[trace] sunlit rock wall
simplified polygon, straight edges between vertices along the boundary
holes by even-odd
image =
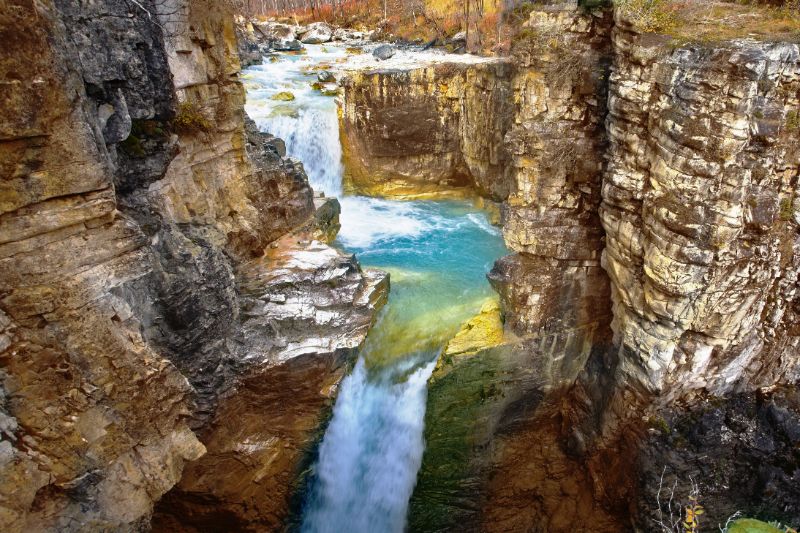
[[[246,127],[232,21],[216,2],[200,0],[166,2],[110,0],[91,2],[17,0],[0,6],[0,29],[5,47],[0,58],[0,77],[3,85],[0,130],[0,352],[2,386],[0,408],[0,530],[69,531],[145,530],[155,502],[181,479],[184,463],[206,454],[205,440],[213,458],[219,449],[210,429],[218,416],[241,417],[240,434],[228,436],[235,454],[260,465],[238,479],[245,492],[263,476],[286,480],[299,468],[302,452],[271,464],[273,450],[304,449],[315,437],[341,377],[385,297],[388,281],[384,273],[362,271],[355,260],[314,239],[330,240],[338,227],[338,203],[314,199],[300,162],[285,158],[282,143]],[[267,407],[294,413],[292,438],[266,433],[275,420],[250,415],[266,406],[248,401],[264,383],[276,383],[290,371],[306,378],[307,395],[288,388]],[[290,485],[274,493],[274,517],[287,511]],[[295,229],[303,233],[289,238],[299,250],[274,242]],[[233,441],[238,437],[268,442],[271,448]],[[315,304],[302,306],[310,316],[296,313],[300,301]],[[285,276],[297,292],[288,294]],[[272,244],[270,262],[262,259]]]
[[[800,267],[797,200],[800,153],[797,118],[800,81],[800,49],[797,44],[744,41],[672,49],[662,38],[634,33],[622,19],[614,31],[615,63],[610,85],[608,132],[610,137],[609,166],[604,182],[601,214],[607,239],[603,260],[613,286],[615,343],[621,347],[619,382],[632,381],[673,398],[695,388],[717,393],[795,381],[800,377],[797,280]]]
[[[476,64],[452,62],[427,65],[419,68],[383,69],[351,72],[342,80],[341,135],[344,151],[345,185],[354,190],[377,195],[410,197],[453,193],[470,194],[476,188],[499,202],[508,194],[504,171],[508,158],[502,142],[511,117],[510,84],[511,69],[502,61]]]
[[[148,54],[158,55],[158,34],[143,16],[117,17],[119,5],[108,4],[86,7],[106,31],[79,21],[82,7],[69,2],[21,2],[3,3],[0,14],[3,42],[16,45],[4,47],[0,70],[4,88],[0,110],[0,183],[0,313],[2,324],[2,462],[0,468],[0,529],[7,531],[61,531],[131,529],[145,525],[154,501],[179,479],[184,461],[202,456],[204,449],[186,424],[191,387],[170,361],[143,339],[141,321],[122,294],[125,286],[151,273],[149,239],[135,221],[118,211],[114,185],[115,167],[109,145],[127,137],[131,119],[167,115],[173,106],[166,58],[148,60]],[[89,44],[102,44],[105,52],[85,62]],[[124,45],[118,41],[121,34],[129,39]]]

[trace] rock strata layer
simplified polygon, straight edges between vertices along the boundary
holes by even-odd
[[[0,373],[0,528],[4,531],[122,531],[147,529],[155,502],[181,480],[186,462],[204,456],[221,466],[220,450],[237,449],[243,461],[264,459],[247,441],[262,433],[252,409],[275,408],[264,420],[291,411],[296,449],[302,449],[317,432],[339,379],[365,334],[388,289],[385,274],[361,271],[357,262],[325,245],[338,231],[338,203],[314,197],[300,162],[286,158],[282,142],[246,126],[233,19],[216,3],[203,0],[70,2],[17,0],[0,7],[3,43],[13,43],[0,59],[0,78],[4,87],[0,109]],[[264,464],[255,476],[239,479],[242,495],[254,492],[261,477],[288,480],[303,458],[288,450],[279,462]],[[280,384],[290,368],[304,378],[278,402],[260,397],[266,383]],[[213,430],[237,415],[257,425],[237,424],[240,433],[219,438]],[[270,244],[300,228],[304,244],[298,248]],[[287,505],[277,492],[270,516],[279,520]],[[277,269],[287,269],[282,283]]]
[[[505,346],[450,360],[432,376],[426,419],[426,453],[411,508],[411,525],[448,529],[462,523],[480,524],[475,530],[520,530],[575,531],[591,523],[595,532],[625,529],[629,515],[640,526],[653,516],[653,479],[663,465],[661,456],[674,447],[667,466],[685,478],[693,467],[704,472],[699,488],[718,509],[714,517],[739,508],[792,522],[799,519],[790,503],[797,459],[788,459],[782,472],[768,466],[756,474],[742,461],[732,460],[716,473],[701,465],[702,453],[734,427],[749,428],[748,437],[730,440],[751,465],[768,448],[784,455],[794,441],[782,428],[794,419],[796,406],[780,404],[780,417],[740,407],[770,397],[769,386],[798,383],[798,181],[798,45],[751,40],[676,45],[668,37],[638,33],[618,12],[612,21],[610,9],[583,11],[567,1],[534,8],[517,41],[510,84],[514,105],[501,145],[512,167],[503,174],[502,223],[507,244],[516,253],[497,262],[489,277],[500,295],[507,327],[522,339]],[[709,425],[688,452],[675,436],[655,444],[647,440],[663,415],[685,427],[708,397],[729,420]],[[722,489],[716,479],[733,488],[737,476],[762,480],[741,489]]]

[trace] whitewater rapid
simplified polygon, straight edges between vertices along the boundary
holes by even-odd
[[[308,480],[299,530],[310,533],[401,533],[405,527],[409,502],[424,453],[424,422],[428,381],[445,341],[493,295],[484,276],[496,258],[507,253],[498,229],[490,225],[485,214],[465,201],[400,201],[342,194],[341,148],[335,99],[310,88],[315,76],[308,70],[320,65],[339,74],[346,68],[370,68],[374,62],[369,54],[349,56],[341,46],[308,46],[306,55],[283,55],[247,70],[243,76],[247,93],[246,111],[261,129],[285,140],[288,155],[302,160],[313,189],[338,198],[342,206],[341,229],[335,244],[357,255],[363,265],[389,271],[392,285],[390,297],[360,354],[355,368],[342,382],[333,413]],[[423,53],[417,57],[403,51],[394,62],[403,65],[431,61],[441,55]],[[272,95],[289,90],[296,98],[290,101],[272,100]]]

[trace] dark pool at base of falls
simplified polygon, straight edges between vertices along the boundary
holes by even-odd
[[[343,57],[345,51],[335,47],[309,46],[307,55],[282,57],[279,61],[253,67],[244,76],[248,94],[247,110],[261,129],[285,139],[288,154],[302,159],[313,188],[340,197],[342,227],[335,245],[356,254],[362,265],[387,270],[391,277],[391,294],[366,342],[353,371],[344,379],[328,426],[319,445],[318,454],[306,478],[294,527],[305,532],[403,532],[409,503],[424,451],[423,435],[428,381],[443,347],[465,321],[479,312],[484,302],[495,297],[485,277],[495,260],[507,252],[499,230],[489,224],[486,215],[467,201],[401,201],[341,195],[341,148],[334,100],[310,91],[306,67]],[[296,97],[290,102],[270,100],[274,93],[290,89]]]

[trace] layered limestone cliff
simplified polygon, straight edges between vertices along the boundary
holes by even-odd
[[[229,465],[220,456],[255,465],[237,480],[242,494],[257,490],[260,478],[288,479],[302,463],[302,451],[316,436],[340,377],[362,340],[389,287],[385,273],[362,271],[355,260],[325,245],[338,229],[338,203],[314,198],[300,163],[286,158],[281,141],[246,128],[232,17],[203,0],[161,2],[110,0],[88,3],[17,0],[0,7],[0,29],[6,48],[0,61],[3,105],[0,111],[0,170],[0,353],[2,384],[0,488],[0,528],[6,531],[140,530],[148,526],[154,503],[181,479],[185,464],[206,454],[204,475],[229,475]],[[273,492],[272,518],[286,514],[290,488],[286,483]],[[306,378],[295,387],[270,387],[271,397],[262,398],[263,387],[295,374]],[[218,429],[238,416],[237,434]],[[276,412],[292,412],[282,433]],[[272,462],[276,449],[284,459]]]
[[[679,45],[667,37],[639,33],[618,13],[606,8],[585,9],[565,0],[535,7],[518,37],[512,60],[488,65],[446,64],[412,70],[387,70],[353,75],[345,85],[342,125],[354,185],[372,193],[410,195],[446,191],[453,183],[502,203],[502,225],[507,245],[516,253],[497,262],[489,277],[500,294],[507,334],[498,346],[444,358],[431,380],[426,425],[427,449],[411,508],[411,527],[442,529],[465,523],[481,524],[475,529],[572,531],[591,522],[595,531],[624,529],[640,484],[651,483],[655,457],[652,447],[639,451],[643,434],[657,430],[658,411],[669,404],[672,418],[684,416],[674,402],[700,403],[704,397],[798,381],[798,157],[798,45],[742,40]],[[709,486],[720,517],[734,513],[736,498]],[[684,474],[703,452],[683,450],[670,465]],[[750,475],[742,462],[727,468],[725,480]],[[770,473],[775,487],[790,487],[793,473]],[[765,502],[755,489],[748,493],[753,510]],[[742,453],[758,455],[755,443],[742,441]],[[792,432],[774,438],[790,447]],[[635,505],[640,513],[651,504],[641,500]],[[790,501],[786,491],[774,501]]]
[[[796,121],[800,83],[800,49],[797,44],[736,41],[710,46],[684,46],[672,51],[662,39],[636,33],[619,16],[614,35],[615,65],[610,87],[608,130],[611,141],[601,214],[607,238],[603,261],[613,285],[615,342],[622,349],[619,381],[632,381],[672,398],[698,388],[717,394],[735,390],[750,390],[780,382],[793,383],[800,377],[797,280],[800,267],[797,200],[800,154]]]

